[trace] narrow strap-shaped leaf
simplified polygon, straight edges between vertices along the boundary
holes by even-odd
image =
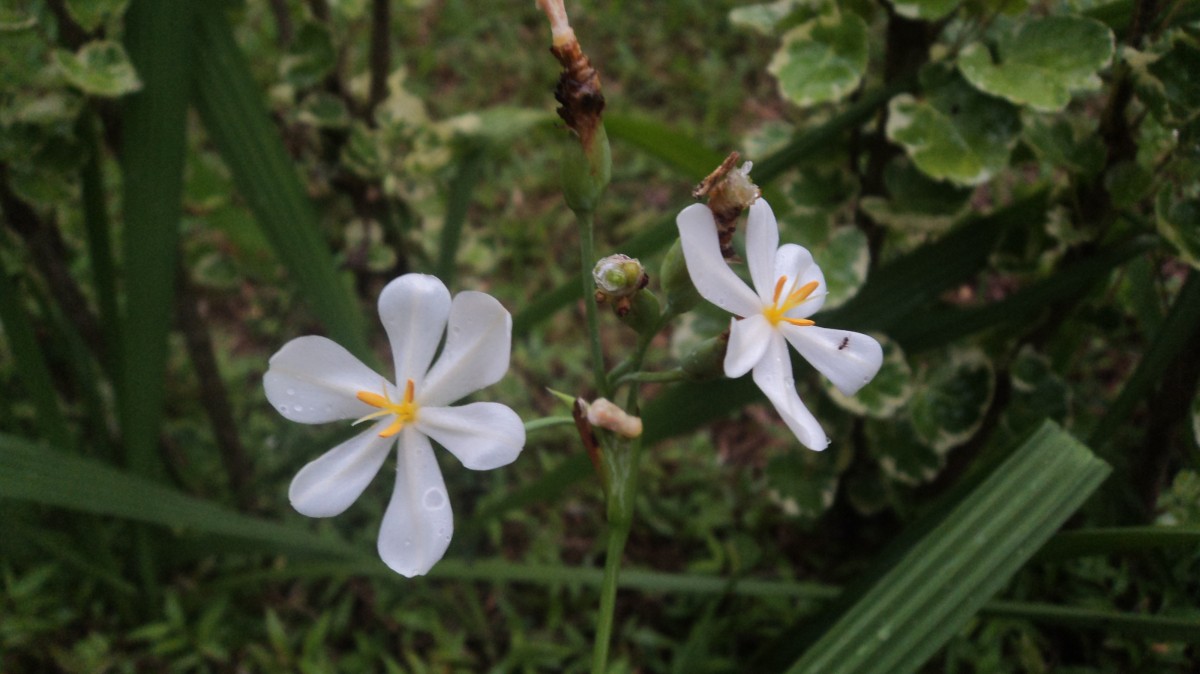
[[[452,288],[456,270],[457,254],[461,238],[461,233],[466,221],[472,193],[484,173],[484,163],[487,155],[483,147],[475,144],[463,148],[457,162],[457,171],[449,187],[446,210],[440,241],[436,274],[448,287]]]
[[[121,372],[120,359],[121,355],[117,287],[109,219],[108,215],[102,166],[102,156],[103,148],[97,137],[95,116],[89,112],[81,116],[78,126],[81,140],[88,148],[88,157],[81,168],[81,193],[89,263],[99,308],[99,318],[105,345],[103,351],[108,362],[102,362],[101,366],[114,378]]]
[[[128,53],[143,83],[141,91],[123,99],[122,120],[123,143],[122,152],[124,222],[123,253],[125,277],[125,314],[121,324],[121,425],[128,465],[138,473],[154,475],[162,471],[156,448],[164,406],[167,336],[170,329],[182,199],[188,81],[187,66],[191,29],[192,3],[182,0],[135,0],[126,15],[125,39]]]
[[[700,180],[720,164],[725,156],[708,148],[696,138],[680,132],[674,128],[650,117],[616,114],[606,114],[604,120],[605,127],[610,139],[626,143],[662,161],[693,181]]]
[[[195,85],[194,102],[209,133],[231,173],[235,183],[302,296],[333,339],[371,363],[361,312],[352,293],[335,269],[334,260],[322,236],[318,218],[274,126],[270,123],[268,110],[220,7],[201,2],[197,7]]]
[[[1171,309],[1136,368],[1102,418],[1089,436],[1089,444],[1100,450],[1113,435],[1118,427],[1125,422],[1138,402],[1146,398],[1161,379],[1171,363],[1187,348],[1196,348],[1196,337],[1200,332],[1200,273],[1192,271],[1178,294]]]
[[[789,671],[808,672],[898,673],[916,671],[983,606],[1082,503],[1109,473],[1108,466],[1052,422],[1047,422],[1027,442],[964,499],[846,611]]]
[[[0,261],[0,322],[13,357],[17,375],[20,379],[22,388],[27,392],[36,412],[37,427],[42,437],[58,446],[67,447],[72,444],[43,353],[13,281],[4,265]]]
[[[1200,526],[1165,526],[1139,526],[1084,529],[1059,533],[1046,544],[1037,554],[1038,559],[1054,560],[1091,555],[1103,555],[1116,553],[1145,554],[1158,549],[1178,547],[1200,549]]]
[[[113,516],[185,530],[268,543],[281,548],[316,554],[333,555],[351,559],[369,559],[370,555],[340,540],[317,535],[306,530],[243,515],[218,504],[189,496],[174,489],[94,460],[72,455],[10,435],[0,434],[0,497],[71,509],[92,514]]]

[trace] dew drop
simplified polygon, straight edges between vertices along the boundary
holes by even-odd
[[[287,395],[295,395],[295,389],[289,387],[286,391]]]
[[[404,545],[407,547],[411,547],[412,543],[412,539],[405,539]]]
[[[446,498],[442,491],[435,487],[428,488],[423,496],[423,505],[426,510],[438,510],[444,507],[446,503]]]
[[[297,405],[292,408],[296,412],[302,412],[304,407]]]

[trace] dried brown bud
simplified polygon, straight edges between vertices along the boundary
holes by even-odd
[[[591,65],[568,22],[562,0],[538,0],[539,7],[545,12],[551,23],[553,43],[550,50],[564,68],[555,89],[555,98],[560,104],[557,112],[571,130],[579,136],[582,145],[585,149],[590,148],[600,122],[605,103],[598,72]]]
[[[739,168],[733,168],[740,156],[737,152],[733,152],[693,190],[693,195],[696,199],[707,197],[709,207],[717,224],[719,241],[723,255],[727,260],[734,257],[732,238],[736,228],[737,220],[743,211],[759,198],[761,190],[748,178],[753,163],[747,162]]]

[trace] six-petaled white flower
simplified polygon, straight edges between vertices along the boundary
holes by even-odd
[[[425,574],[442,557],[451,540],[453,520],[445,485],[429,439],[437,441],[470,469],[488,470],[512,463],[523,448],[526,430],[516,412],[499,403],[477,402],[452,408],[449,404],[500,379],[509,367],[511,343],[511,315],[492,296],[478,292],[463,292],[452,298],[439,278],[411,273],[389,283],[379,297],[379,313],[389,338],[395,366],[395,383],[387,381],[332,340],[316,336],[300,337],[289,342],[273,356],[263,382],[268,400],[289,420],[311,424],[343,420],[371,421],[370,427],[306,465],[293,479],[288,496],[298,512],[313,517],[337,516],[356,500],[384,463],[393,444],[398,448],[395,486],[377,538],[379,554],[388,566],[407,577]],[[444,346],[436,363],[431,362],[445,334]]]
[[[882,349],[875,339],[859,333],[817,327],[808,318],[821,308],[826,292],[824,276],[807,249],[795,244],[778,245],[778,225],[768,203],[760,198],[750,207],[746,233],[746,254],[753,290],[728,267],[720,251],[715,221],[709,208],[698,203],[688,207],[676,217],[687,270],[698,292],[708,301],[733,314],[724,368],[727,377],[736,378],[752,371],[753,379],[803,445],[815,450],[823,450],[830,442],[819,424],[796,393],[787,342],[846,395],[852,395],[872,379],[882,365]]]

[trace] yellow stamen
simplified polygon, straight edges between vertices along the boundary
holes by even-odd
[[[386,416],[390,414],[395,417],[392,423],[378,435],[385,438],[394,436],[402,430],[406,424],[416,421],[419,407],[414,401],[415,388],[413,380],[409,379],[406,384],[404,396],[402,400],[398,402],[391,401],[386,384],[383,385],[383,395],[367,391],[358,391],[356,395],[357,399],[373,407],[380,408],[380,411],[369,414],[355,421],[354,424]]]
[[[787,276],[781,276],[778,280],[774,290],[772,306],[765,308],[763,314],[773,326],[777,326],[780,321],[799,326],[807,326],[816,325],[812,320],[788,317],[784,314],[798,306],[809,298],[819,285],[818,281],[811,281],[793,290],[781,301],[781,296],[787,281]]]

